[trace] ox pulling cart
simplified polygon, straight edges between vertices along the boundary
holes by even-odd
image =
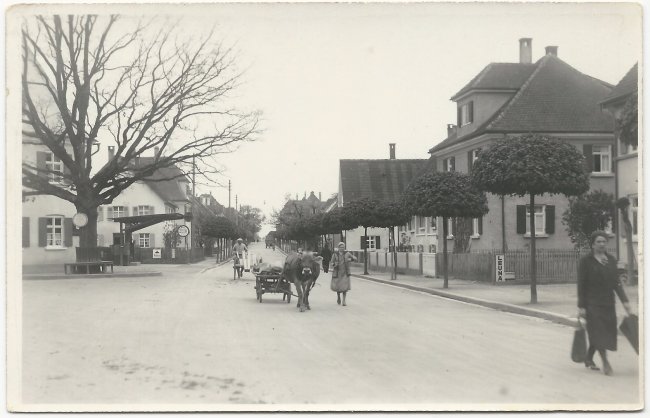
[[[256,291],[257,299],[261,304],[264,293],[283,293],[283,299],[290,303],[292,294],[291,289],[291,283],[287,280],[283,274],[282,267],[272,265],[268,263],[263,263],[255,266],[253,269],[256,279],[255,287]]]

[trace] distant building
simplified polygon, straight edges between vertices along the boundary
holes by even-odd
[[[447,138],[429,150],[438,171],[455,171],[470,173],[480,150],[500,138],[530,133],[554,136],[570,143],[585,155],[590,175],[591,189],[615,193],[614,166],[615,153],[612,116],[600,109],[598,103],[613,90],[611,85],[580,72],[559,58],[557,46],[546,46],[546,54],[532,64],[532,39],[523,37],[520,41],[520,63],[490,63],[450,99],[457,105],[457,122],[447,126]],[[528,197],[507,197],[502,201],[499,196],[488,195],[489,213],[482,218],[474,220],[471,249],[477,250],[501,248],[505,244],[511,249],[528,247],[530,239],[529,217],[534,215],[537,241],[537,248],[573,248],[572,244],[561,222],[562,213],[568,208],[568,200],[562,196],[544,195],[537,197],[535,208],[528,207]],[[454,231],[450,228],[448,237],[439,237],[439,248],[446,238],[453,250]]]
[[[630,200],[630,219],[632,223],[633,233],[632,237],[634,253],[638,255],[638,235],[639,219],[638,215],[639,203],[638,174],[638,147],[622,143],[617,137],[616,146],[617,151],[614,158],[614,163],[616,176],[615,199],[626,197]],[[626,103],[638,90],[638,64],[635,64],[625,75],[609,94],[600,103],[602,107],[613,114],[617,124]],[[616,229],[617,235],[617,258],[622,261],[627,260],[627,252],[626,241],[630,238],[625,235],[624,227],[619,218]]]

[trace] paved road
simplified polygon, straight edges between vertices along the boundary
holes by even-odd
[[[333,404],[342,409],[358,403],[368,408],[382,404],[412,404],[416,407],[446,408],[456,403],[468,408],[487,408],[489,403],[527,408],[534,404],[564,404],[573,407],[603,407],[607,404],[635,404],[639,402],[637,358],[625,340],[619,339],[619,351],[610,354],[615,373],[611,378],[570,362],[571,328],[353,278],[347,308],[337,305],[326,276],[320,278],[311,296],[312,311],[301,313],[278,295],[265,295],[263,303],[255,301],[254,276],[247,272],[242,280],[232,281],[232,266],[197,265],[165,268],[163,277],[24,281],[24,389],[25,403],[252,404],[301,404],[307,408],[320,404]],[[282,254],[263,249],[263,244],[251,248],[267,260],[280,259]]]

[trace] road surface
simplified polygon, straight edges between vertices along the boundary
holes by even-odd
[[[284,303],[280,294],[266,294],[261,304],[255,299],[254,276],[245,272],[242,280],[233,281],[232,265],[216,266],[207,262],[199,265],[164,266],[162,277],[43,280],[23,281],[23,401],[27,404],[130,404],[225,405],[251,404],[262,409],[291,404],[307,409],[326,404],[338,409],[373,409],[388,405],[407,404],[416,409],[489,409],[493,404],[521,409],[561,404],[573,408],[607,408],[608,404],[639,404],[639,378],[636,354],[621,337],[618,351],[609,355],[615,374],[611,378],[571,362],[569,356],[573,330],[561,325],[353,278],[346,307],[336,305],[336,294],[329,290],[329,275],[321,275],[310,297],[312,310],[300,314],[294,303]],[[250,248],[268,261],[283,258],[279,251],[266,250],[261,243]]]

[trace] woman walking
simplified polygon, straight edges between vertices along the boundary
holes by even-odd
[[[616,259],[606,252],[606,248],[608,237],[604,231],[596,231],[591,234],[590,242],[592,250],[590,254],[583,257],[580,261],[578,272],[578,305],[580,317],[586,318],[586,326],[589,339],[589,346],[585,366],[593,370],[600,370],[593,361],[594,354],[597,350],[601,358],[604,373],[609,376],[614,372],[607,359],[607,350],[616,351],[617,347],[617,323],[614,292],[618,295],[627,313],[631,313],[629,302],[618,276]]]
[[[331,264],[332,272],[331,290],[337,292],[337,302],[339,305],[346,306],[346,294],[351,289],[350,282],[350,262],[357,260],[355,256],[350,253],[345,251],[345,244],[341,241],[338,245],[338,251],[332,254]],[[343,297],[341,302],[341,293]]]

